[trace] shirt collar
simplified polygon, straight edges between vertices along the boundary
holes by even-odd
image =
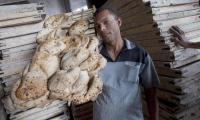
[[[136,46],[135,45],[134,43],[129,41],[129,40],[125,38],[123,39],[124,41],[124,46],[123,44],[122,52],[128,50],[132,49]],[[108,55],[105,44],[104,45],[103,41],[99,48],[101,54],[105,57],[109,57],[109,53]]]

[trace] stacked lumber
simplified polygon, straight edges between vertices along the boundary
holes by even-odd
[[[32,108],[25,111],[15,110],[10,112],[9,104],[10,102],[7,96],[10,95],[11,90],[13,85],[21,78],[21,74],[26,65],[30,63],[35,52],[36,46],[37,46],[36,41],[37,33],[42,30],[43,26],[43,16],[45,16],[44,6],[42,4],[34,3],[28,4],[10,5],[0,6],[0,80],[2,87],[1,94],[3,90],[3,97],[2,101],[6,110],[7,114],[9,114],[9,119],[14,120],[43,120],[47,119],[58,120],[65,120],[69,119],[69,118],[66,112],[67,107],[65,102],[55,101],[43,108]]]
[[[161,120],[196,120],[200,119],[200,91],[199,87],[200,83],[200,54],[199,50],[195,49],[185,49],[179,46],[176,46],[172,40],[174,39],[173,35],[169,32],[169,28],[173,25],[176,25],[185,32],[186,37],[189,41],[194,42],[200,41],[200,13],[199,0],[126,0],[122,2],[119,0],[110,0],[107,5],[111,5],[117,8],[119,12],[120,17],[122,17],[123,24],[121,28],[122,35],[130,40],[132,40],[144,47],[150,54],[153,59],[155,65],[160,78],[161,84],[159,89],[160,111],[160,116]]]
[[[1,6],[0,9],[0,63],[0,75],[1,81],[4,85],[4,90],[6,95],[9,94],[10,89],[11,91],[11,86],[19,79],[21,75],[20,74],[23,70],[26,65],[26,64],[31,63],[30,62],[35,51],[36,45],[36,38],[37,32],[39,32],[42,28],[43,20],[42,15],[45,15],[45,11],[43,9],[44,6],[40,4],[34,3],[30,3],[32,4],[9,5]]]

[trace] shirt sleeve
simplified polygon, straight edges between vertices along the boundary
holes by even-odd
[[[140,72],[139,75],[140,81],[143,87],[146,89],[154,87],[158,87],[160,83],[158,76],[153,63],[151,58],[148,53],[144,61],[144,62],[141,66]]]

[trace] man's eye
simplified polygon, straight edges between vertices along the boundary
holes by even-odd
[[[109,21],[105,21],[104,24],[109,24]]]

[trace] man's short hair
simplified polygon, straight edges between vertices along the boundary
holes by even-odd
[[[116,18],[120,17],[119,16],[117,10],[115,8],[107,7],[100,7],[99,10],[98,8],[94,14],[94,18],[95,17],[101,12],[105,10],[107,10]]]

